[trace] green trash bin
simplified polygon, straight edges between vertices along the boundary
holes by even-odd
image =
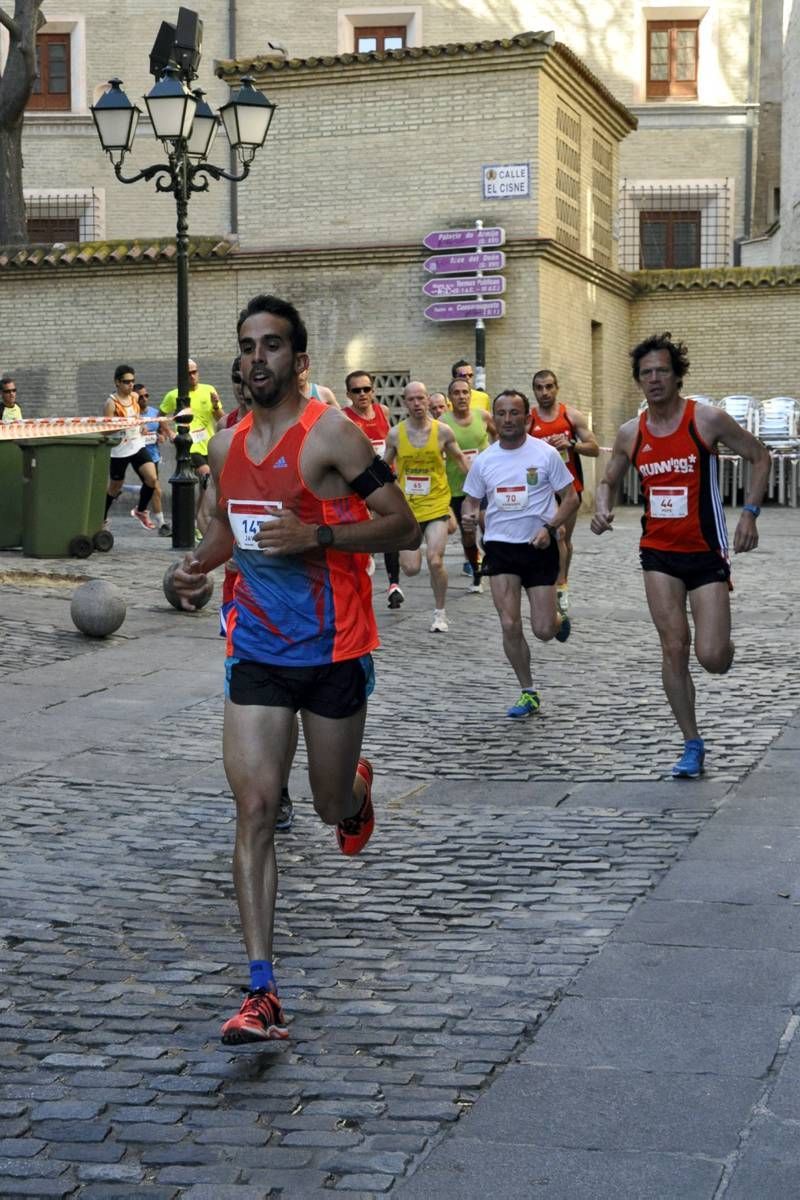
[[[21,546],[22,537],[23,459],[19,443],[15,441],[2,441],[0,445],[0,550]]]
[[[69,557],[87,558],[95,549],[105,551],[113,547],[113,535],[103,528],[109,473],[110,450],[113,439],[98,434],[21,441],[23,464],[22,547],[24,555],[40,558]]]

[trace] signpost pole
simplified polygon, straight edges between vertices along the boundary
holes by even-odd
[[[475,341],[474,386],[476,390],[485,390],[486,382],[486,352],[485,323],[482,318],[478,318],[475,323]],[[475,228],[479,230],[483,229],[483,222],[480,218],[475,220]],[[477,287],[480,288],[480,280],[484,272],[477,270]],[[482,292],[478,291],[478,300],[483,298]],[[483,248],[480,244],[477,251],[482,252]]]

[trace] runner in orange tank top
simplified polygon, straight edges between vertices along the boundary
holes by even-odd
[[[679,393],[689,366],[687,347],[666,333],[648,338],[632,350],[633,376],[648,402],[646,410],[620,427],[604,478],[598,487],[592,531],[598,535],[612,529],[615,490],[631,463],[639,470],[644,506],[640,555],[649,610],[661,642],[663,687],[684,739],[684,753],[670,772],[674,778],[697,778],[704,770],[705,746],[696,722],[695,691],[689,672],[691,634],[686,612],[687,594],[694,626],[695,656],[702,667],[711,674],[725,674],[733,664],[726,526],[717,484],[717,446],[721,443],[751,464],[749,488],[733,537],[734,552],[748,552],[758,545],[756,522],[768,480],[770,462],[768,450],[721,409],[687,400]]]
[[[226,626],[228,649],[223,751],[226,774],[236,802],[237,818],[233,870],[239,913],[250,964],[250,986],[239,1011],[222,1026],[221,1037],[227,1045],[289,1036],[273,973],[272,948],[277,880],[274,829],[298,711],[303,721],[314,807],[324,823],[334,826],[342,854],[356,855],[367,843],[374,827],[371,763],[360,754],[367,702],[373,678],[370,652],[378,642],[365,559],[374,551],[419,546],[420,530],[390,472],[361,433],[340,412],[303,395],[298,377],[308,368],[307,331],[293,304],[262,294],[250,301],[237,322],[242,378],[252,397],[252,410],[232,429],[219,432],[210,443],[210,464],[219,500],[202,541],[175,572],[173,580],[185,607],[190,608],[207,583],[207,573],[234,556],[238,570]]]
[[[558,401],[559,386],[555,373],[549,369],[541,369],[534,374],[532,381],[535,403],[532,409],[529,433],[548,442],[559,452],[573,477],[575,490],[580,500],[584,487],[580,456],[595,457],[599,456],[599,446],[585,415],[575,408]],[[569,589],[568,578],[573,552],[572,538],[579,511],[577,508],[560,529],[559,544],[559,578],[557,584],[557,598],[559,611],[565,615],[569,610]]]

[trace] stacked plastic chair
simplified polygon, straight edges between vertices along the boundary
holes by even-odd
[[[771,499],[777,494],[778,502],[783,505],[788,501],[790,507],[798,504],[798,478],[800,463],[800,401],[792,397],[780,396],[765,400],[758,406],[755,433],[771,451],[771,468],[768,494]],[[787,476],[789,481],[787,492]]]
[[[747,464],[736,454],[724,447],[720,447],[719,462],[719,487],[723,502],[729,491],[731,504],[738,504],[738,491],[746,489],[746,472]],[[752,395],[737,394],[723,397],[717,405],[729,414],[735,421],[750,433],[756,433],[758,404]]]

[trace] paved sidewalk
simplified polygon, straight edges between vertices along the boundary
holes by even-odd
[[[309,809],[302,742],[291,782],[299,813],[294,831],[279,842],[278,978],[293,1028],[289,1044],[231,1050],[218,1043],[219,1022],[235,1008],[245,971],[229,872],[233,817],[220,757],[222,649],[214,604],[195,615],[177,614],[164,602],[158,581],[175,554],[168,545],[116,516],[114,552],[85,561],[40,562],[0,552],[3,711],[0,774],[0,1195],[242,1200],[271,1196],[383,1195],[615,1200],[791,1197],[799,1191],[800,1052],[794,1042],[800,975],[794,932],[798,925],[800,834],[795,783],[800,749],[800,682],[796,668],[797,603],[785,584],[795,575],[796,512],[770,509],[761,520],[764,549],[735,563],[737,667],[727,680],[699,680],[699,705],[711,752],[705,780],[682,784],[663,778],[680,746],[661,694],[656,647],[636,567],[636,513],[623,510],[614,533],[598,540],[579,522],[571,641],[533,649],[542,715],[515,725],[503,713],[516,694],[489,596],[469,596],[451,546],[450,634],[428,633],[432,604],[426,576],[411,582],[403,610],[384,610],[380,562],[375,601],[384,640],[365,741],[376,766],[377,834],[364,856],[346,863]],[[118,634],[99,644],[80,637],[68,618],[73,582],[82,576],[111,578],[126,590],[129,614]]]

